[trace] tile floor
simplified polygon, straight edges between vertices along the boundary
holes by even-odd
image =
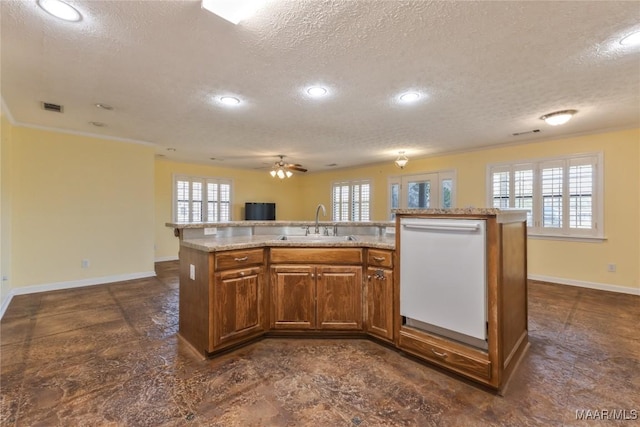
[[[199,360],[176,338],[178,297],[177,261],[156,264],[158,277],[97,286],[14,297],[1,323],[0,425],[5,426],[451,426],[505,426],[640,425],[640,297],[536,282],[529,283],[529,310],[530,346],[503,397],[495,395],[367,340],[266,339],[212,360]],[[602,419],[602,409],[623,418],[639,419],[616,420]],[[589,420],[576,420],[576,410],[588,410]]]

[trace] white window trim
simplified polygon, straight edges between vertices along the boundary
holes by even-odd
[[[193,182],[197,181],[203,183],[202,215],[203,221],[196,222],[192,221],[186,223],[207,223],[206,219],[208,215],[207,192],[207,182],[215,182],[219,184],[229,184],[230,188],[229,201],[229,221],[233,221],[233,199],[234,183],[233,179],[229,178],[209,176],[202,176],[179,174],[172,174],[172,220],[177,223],[177,180],[183,180]],[[228,222],[226,221],[213,221],[211,223]],[[192,196],[190,194],[190,202]]]
[[[369,178],[363,178],[361,179],[338,180],[332,182],[330,190],[331,210],[331,214],[330,214],[332,221],[344,221],[342,220],[334,220],[333,214],[334,210],[334,189],[336,185],[349,185],[349,197],[348,202],[350,219],[346,220],[349,222],[371,222],[373,213],[373,193],[374,189],[373,180]],[[369,184],[369,220],[365,221],[357,220],[353,220],[352,215],[353,211],[352,188],[354,184]]]
[[[447,170],[442,170],[415,172],[409,174],[395,175],[389,176],[387,179],[387,189],[388,194],[387,201],[387,213],[392,221],[395,215],[391,213],[391,209],[395,209],[392,204],[391,186],[395,184],[399,185],[399,192],[398,209],[406,209],[408,201],[407,201],[403,191],[403,182],[409,181],[410,177],[433,174],[438,176],[438,187],[437,191],[439,200],[438,199],[439,206],[431,208],[441,209],[443,198],[441,194],[442,184],[443,180],[452,179],[451,196],[451,208],[456,208],[457,190],[457,169],[445,169]]]
[[[541,206],[537,206],[537,212],[533,213],[534,227],[528,227],[528,237],[535,239],[589,242],[601,242],[607,240],[604,225],[604,153],[600,152],[591,152],[579,153],[549,157],[517,160],[515,161],[486,164],[486,198],[487,206],[493,206],[492,180],[492,171],[501,168],[508,170],[513,170],[524,164],[532,164],[534,171],[534,202],[539,204],[540,194],[540,165],[556,161],[568,162],[572,160],[587,157],[596,157],[596,163],[593,192],[593,222],[595,227],[586,232],[582,230],[576,230],[566,233],[564,229],[556,231],[544,228],[538,224],[541,216]],[[565,182],[565,189],[568,184]],[[510,188],[511,193],[514,190]]]

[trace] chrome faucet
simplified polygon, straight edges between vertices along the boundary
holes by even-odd
[[[315,228],[314,230],[316,235],[318,235],[320,233],[319,228],[319,214],[320,208],[322,208],[323,216],[326,216],[326,209],[324,205],[319,203],[316,209],[315,222]]]

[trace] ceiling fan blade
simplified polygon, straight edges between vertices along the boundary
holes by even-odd
[[[293,164],[288,164],[290,165],[286,165],[286,169],[287,169],[300,172],[307,172],[307,169],[300,166],[301,165]]]

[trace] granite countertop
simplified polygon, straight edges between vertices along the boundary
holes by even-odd
[[[179,222],[166,222],[165,226],[173,228],[200,228],[215,227],[219,228],[226,227],[243,227],[264,226],[283,227],[314,226],[316,221],[310,220],[308,221],[240,221],[218,222],[183,223]],[[335,226],[356,227],[388,227],[396,226],[394,221],[382,221],[360,222],[344,221],[340,222],[332,221],[319,221],[320,226]]]
[[[471,207],[467,208],[459,208],[437,209],[395,209],[391,211],[400,215],[412,214],[425,215],[493,215],[525,213],[527,212],[527,210],[511,208],[478,208]]]
[[[320,247],[329,248],[352,247],[362,247],[395,250],[395,234],[389,234],[381,236],[361,235],[353,235],[357,240],[347,240],[345,236],[338,236],[346,240],[336,240],[332,235],[324,241],[322,236],[317,239],[308,236],[308,240],[296,240],[302,236],[293,236],[294,240],[278,240],[279,235],[260,235],[228,237],[209,237],[183,240],[181,243],[183,246],[206,252],[212,252],[241,249],[267,247]]]

